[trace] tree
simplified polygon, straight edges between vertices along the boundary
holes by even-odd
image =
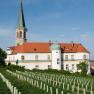
[[[0,48],[0,65],[5,65],[5,59],[7,55],[5,51]]]
[[[86,74],[88,70],[88,63],[86,61],[82,61],[84,62],[80,62],[77,66],[77,69],[82,71],[81,72],[81,73],[85,73]]]

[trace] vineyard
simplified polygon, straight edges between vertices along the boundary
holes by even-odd
[[[92,77],[85,77],[70,75],[67,74],[67,75],[64,74],[54,73],[35,71],[25,70],[23,71],[18,69],[14,70],[12,70],[7,68],[5,69],[0,69],[0,94],[94,94],[94,78]]]

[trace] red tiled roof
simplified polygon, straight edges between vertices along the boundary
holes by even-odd
[[[28,43],[24,43],[24,44],[19,46],[11,47],[10,48],[13,52],[13,54],[20,53],[48,53],[52,51],[50,49],[51,43],[47,42],[26,42]],[[60,43],[62,53],[63,52],[69,53],[76,52],[88,52],[86,48],[81,44],[77,43]]]
[[[50,47],[49,49],[50,45],[49,43],[25,43],[22,45],[18,46],[17,45],[13,51],[14,55],[16,53],[32,53],[30,52],[35,53],[42,53],[40,52],[45,53],[51,52],[50,51]]]
[[[82,44],[78,43],[62,43],[60,44],[63,51],[64,52],[89,52],[87,50]]]

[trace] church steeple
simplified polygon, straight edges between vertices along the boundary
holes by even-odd
[[[27,41],[26,36],[27,29],[25,23],[24,15],[23,8],[22,0],[18,0],[20,1],[19,4],[19,11],[18,18],[18,22],[16,30],[16,45],[21,45]]]
[[[25,27],[25,22],[23,10],[22,0],[20,0],[19,5],[19,10],[18,19],[18,23],[17,28],[25,28],[26,26]]]

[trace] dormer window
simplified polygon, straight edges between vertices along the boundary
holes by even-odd
[[[34,52],[35,51],[38,49],[34,48]]]

